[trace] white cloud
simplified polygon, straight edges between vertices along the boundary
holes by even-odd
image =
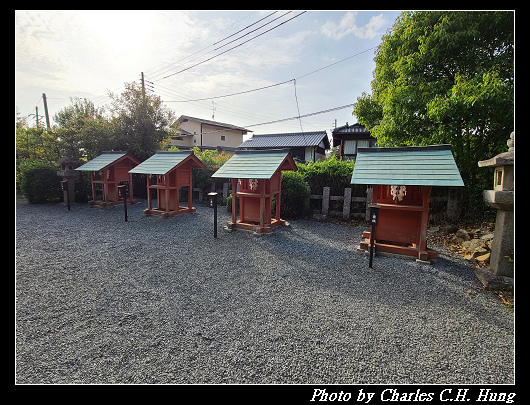
[[[360,26],[357,25],[357,20],[358,12],[348,11],[342,18],[338,24],[332,21],[327,21],[322,27],[322,33],[333,39],[339,40],[345,36],[351,34],[359,38],[365,39],[369,39],[373,38],[377,35],[379,30],[385,26],[387,22],[383,14],[381,14],[371,17],[367,24]]]
[[[123,83],[139,79],[140,72],[144,72],[147,80],[154,83],[154,91],[165,100],[179,100],[218,96],[266,86],[300,76],[347,56],[357,51],[344,42],[331,44],[329,38],[340,39],[377,38],[399,12],[310,12],[226,53],[182,73],[163,78],[204,60],[257,35],[260,31],[213,51],[228,41],[213,44],[272,12],[230,11],[178,11],[174,10],[144,11],[50,11],[15,11],[15,103],[22,114],[34,113],[36,105],[42,108],[41,93],[46,92],[51,116],[69,104],[69,96],[87,97],[99,105],[108,104],[107,89],[116,93],[123,89]],[[361,56],[366,63],[345,63],[297,81],[297,93],[301,114],[313,112],[350,102],[363,91],[368,91],[374,64],[370,53]],[[217,120],[242,125],[288,117],[298,114],[293,82],[263,90],[214,100]],[[212,100],[198,102],[167,104],[177,113],[207,118],[212,116]],[[337,118],[340,125],[351,119],[351,110],[344,109],[328,116],[320,115],[310,119],[322,120],[324,129]],[[274,127],[280,133],[282,128],[299,131],[299,123],[289,121]],[[257,127],[262,132],[272,130],[267,127]],[[360,73],[352,73],[358,66]]]

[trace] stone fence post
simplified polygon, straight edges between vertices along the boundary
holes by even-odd
[[[328,215],[329,210],[330,192],[330,187],[323,187],[322,204],[322,214],[324,215]]]

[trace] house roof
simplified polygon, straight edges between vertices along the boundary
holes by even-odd
[[[324,140],[324,148],[328,150],[330,146],[326,131],[315,131],[313,132],[285,133],[273,134],[254,134],[253,137],[242,143],[238,148],[279,148],[294,147],[317,146]]]
[[[296,164],[290,155],[288,149],[281,149],[277,150],[259,150],[247,151],[239,150],[218,170],[211,177],[228,178],[233,178],[270,179],[277,170],[297,170]]]
[[[463,182],[451,151],[451,145],[432,145],[428,146],[401,147],[395,148],[359,148],[352,177],[351,184],[405,185],[446,186],[464,186]]]
[[[109,152],[104,152],[99,156],[94,159],[75,169],[79,171],[97,171],[101,170],[110,165],[114,163],[118,160],[127,156],[127,152],[121,151],[113,151]],[[132,160],[136,160],[129,156]]]
[[[134,168],[129,171],[129,173],[151,174],[162,175],[166,174],[180,164],[189,159],[194,161],[194,167],[198,167],[205,168],[204,164],[191,152],[187,151],[157,151],[155,154]]]
[[[335,128],[332,132],[333,134],[346,133],[358,132],[363,133],[369,133],[365,126],[358,123],[351,125],[350,126],[347,122],[346,125],[339,127]]]
[[[182,115],[177,119],[177,123],[179,123],[184,122],[188,120],[198,122],[204,124],[220,127],[230,129],[238,130],[248,132],[254,132],[245,128],[226,123],[225,123],[198,118],[184,115]]]

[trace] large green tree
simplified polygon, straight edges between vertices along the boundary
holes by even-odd
[[[174,115],[172,111],[163,106],[160,97],[152,94],[144,94],[140,86],[126,83],[124,91],[118,94],[108,93],[112,100],[111,105],[106,108],[97,108],[92,101],[86,99],[72,98],[71,105],[64,108],[54,115],[54,121],[58,124],[53,129],[63,150],[72,149],[79,157],[83,156],[90,160],[101,154],[104,150],[123,150],[127,151],[140,160],[144,160],[151,156],[161,146],[161,142],[169,136],[172,130],[170,126],[174,119]]]
[[[112,100],[110,108],[113,116],[112,121],[113,125],[115,149],[126,150],[141,161],[146,159],[154,154],[161,144],[172,132],[171,125],[175,119],[174,113],[168,108],[163,106],[161,98],[153,94],[144,94],[140,86],[134,83],[125,83],[125,91],[119,95],[110,93]]]
[[[382,39],[375,56],[376,66],[372,83],[372,94],[364,94],[356,100],[353,113],[361,123],[369,127],[381,146],[419,145],[445,143],[452,144],[454,154],[465,184],[468,202],[478,199],[480,190],[491,186],[491,172],[478,168],[476,162],[506,150],[506,141],[514,126],[514,12],[465,12],[427,11],[423,12],[403,12],[396,20],[393,26]]]
[[[95,106],[93,102],[85,98],[79,98],[75,97],[70,99],[71,105],[64,108],[54,115],[54,120],[57,124],[53,129],[59,140],[64,153],[68,149],[74,153],[75,157],[80,157],[84,155],[90,160],[99,155],[103,150],[112,149],[110,122],[106,116],[104,108],[99,108]]]

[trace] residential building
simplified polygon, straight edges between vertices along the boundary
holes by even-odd
[[[339,147],[340,156],[346,159],[356,159],[358,148],[369,147],[375,147],[377,141],[364,126],[357,123],[350,126],[347,122],[346,125],[335,128],[332,132],[332,139],[333,147]]]
[[[284,133],[274,134],[255,134],[249,139],[239,145],[239,149],[250,150],[279,149],[288,148],[293,159],[304,162],[309,161],[315,161],[324,158],[326,149],[330,149],[330,145],[326,131],[314,131],[312,132]]]
[[[169,142],[168,146],[174,146],[182,150],[188,150],[198,146],[200,150],[215,149],[231,152],[235,151],[239,145],[243,142],[243,136],[249,132],[253,132],[247,129],[230,124],[182,115],[178,119],[174,124],[177,128],[178,134]]]

